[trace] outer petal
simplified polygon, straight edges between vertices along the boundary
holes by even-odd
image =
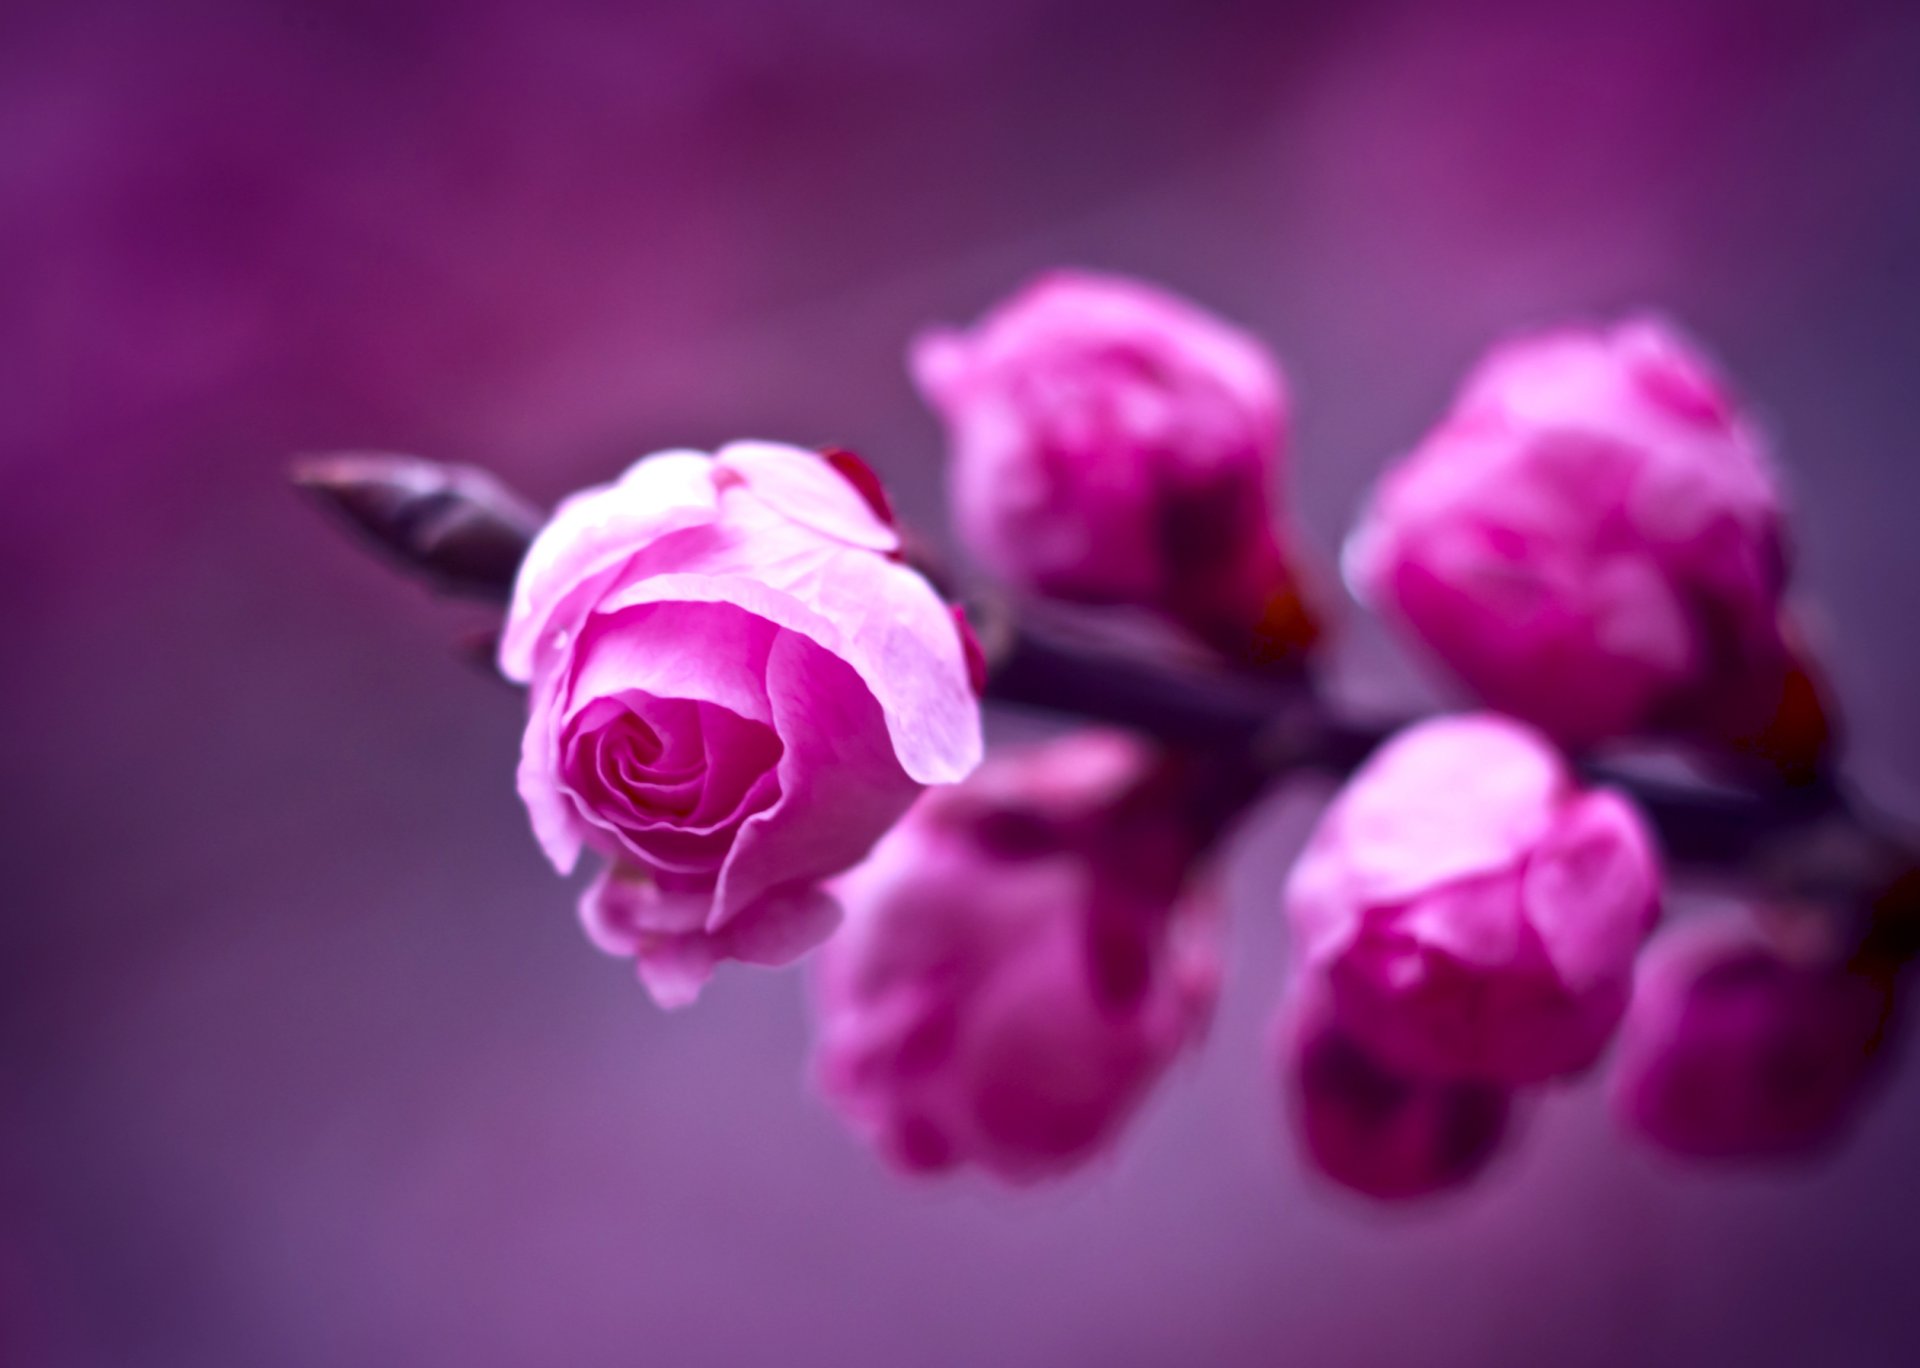
[[[536,841],[560,875],[570,874],[577,863],[584,843],[583,825],[559,782],[556,731],[563,683],[561,664],[557,660],[535,676],[530,691],[529,708],[517,774],[517,791],[527,809]]]
[[[744,574],[681,573],[652,576],[611,593],[601,606],[608,612],[650,602],[721,602],[734,604],[810,640],[849,665],[878,702],[898,761],[909,777],[921,784],[956,783],[978,764],[983,752],[980,710],[969,684],[963,645],[951,614],[922,577],[869,551],[822,545],[777,567],[779,584]]]
[[[581,897],[578,909],[583,929],[592,943],[605,953],[621,957],[635,956],[649,939],[696,933],[703,928],[712,899],[710,888],[691,887],[684,891],[667,891],[651,872],[622,862],[606,866]]]
[[[825,939],[839,922],[839,904],[817,888],[803,887],[761,901],[746,915],[718,933],[708,933],[698,924],[709,900],[705,895],[680,895],[660,889],[646,874],[628,867],[609,866],[582,897],[580,911],[583,926],[596,945],[607,953],[634,958],[640,981],[660,1007],[671,1010],[693,1002],[717,965],[727,959],[772,966],[788,963]]]
[[[718,931],[766,897],[837,874],[858,862],[912,804],[920,790],[894,753],[875,699],[850,667],[806,636],[789,633],[777,639],[768,660],[767,687],[775,728],[786,746],[778,768],[782,799],[744,823],[719,881],[708,931]]]
[[[1583,795],[1564,809],[1551,834],[1533,854],[1524,875],[1521,893],[1527,919],[1538,932],[1544,951],[1568,989],[1579,994],[1605,982],[1630,980],[1636,955],[1657,919],[1660,904],[1658,866],[1652,838],[1634,808],[1616,793],[1602,791]]]
[[[541,640],[553,631],[571,631],[592,604],[591,586],[669,533],[711,522],[718,511],[710,457],[694,451],[667,451],[642,458],[614,484],[584,490],[564,500],[534,540],[518,573],[499,652],[499,668],[507,678],[524,683],[532,678]]]
[[[1812,1156],[1841,1140],[1885,1076],[1898,1004],[1893,983],[1831,964],[1795,962],[1783,957],[1745,914],[1710,914],[1664,932],[1643,957],[1611,1084],[1613,1110],[1628,1127],[1668,1152],[1702,1159],[1761,1160]]]
[[[758,441],[738,441],[721,448],[715,455],[716,475],[724,481],[729,474],[741,478],[756,497],[795,522],[843,543],[883,553],[892,551],[899,546],[899,534],[876,516],[860,493],[818,454],[788,445]]]
[[[1554,797],[1568,782],[1563,767],[1546,741],[1523,725],[1493,714],[1438,718],[1401,732],[1356,775],[1328,820],[1337,823],[1339,858],[1348,865],[1357,895],[1372,903],[1393,902],[1448,881],[1512,866],[1544,831]]]
[[[1323,987],[1309,980],[1295,986],[1274,1030],[1274,1050],[1283,1078],[1288,1114],[1314,1167],[1336,1183],[1379,1201],[1415,1200],[1460,1186],[1478,1177],[1508,1137],[1511,1097],[1495,1084],[1426,1081],[1401,1075],[1374,1058],[1338,1025]]]
[[[656,1004],[664,1010],[673,1010],[690,1005],[696,1000],[722,957],[712,939],[702,935],[648,938],[636,951],[635,963],[639,979]]]

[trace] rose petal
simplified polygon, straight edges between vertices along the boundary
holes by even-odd
[[[884,553],[897,549],[900,540],[895,528],[880,519],[862,493],[819,454],[783,444],[741,440],[722,447],[714,456],[717,469],[741,477],[752,494],[795,522],[847,544]]]
[[[776,641],[768,662],[767,687],[776,727],[787,743],[778,770],[783,795],[777,805],[751,817],[743,825],[719,881],[709,931],[715,931],[782,886],[818,880],[855,864],[918,796],[919,789],[894,752],[875,699],[849,665],[803,634],[787,633]]]
[[[1357,893],[1372,902],[1393,902],[1441,883],[1511,866],[1547,826],[1552,798],[1568,781],[1563,767],[1535,734],[1521,724],[1490,714],[1448,718],[1444,725],[1404,731],[1367,762],[1329,815],[1339,831],[1340,856]]]
[[[979,705],[970,690],[960,637],[944,604],[920,575],[866,552],[823,545],[769,570],[769,579],[713,573],[709,566],[690,573],[656,575],[614,591],[601,605],[608,612],[653,602],[730,603],[811,640],[852,667],[880,705],[900,766],[921,784],[957,782],[976,766],[984,750]]]
[[[564,682],[557,663],[537,673],[530,689],[530,704],[516,777],[516,788],[527,810],[536,841],[559,874],[570,875],[577,863],[584,843],[583,826],[576,807],[559,782],[557,697]]]
[[[1568,988],[1579,993],[1606,981],[1631,977],[1635,954],[1658,918],[1659,892],[1653,840],[1635,809],[1618,794],[1604,791],[1585,794],[1562,809],[1561,817],[1528,862],[1520,890],[1527,918],[1540,935],[1545,952]]]
[[[694,451],[666,451],[641,459],[614,484],[585,489],[564,500],[536,537],[520,567],[499,648],[499,669],[508,679],[524,683],[532,678],[539,653],[553,632],[571,632],[592,604],[591,584],[672,532],[710,522],[718,511],[710,456]]]
[[[728,959],[771,967],[788,963],[829,937],[840,919],[839,903],[816,887],[792,887],[760,901],[718,934],[709,934],[699,925],[711,897],[703,892],[680,894],[663,889],[655,879],[633,867],[614,865],[604,870],[580,901],[580,920],[590,940],[606,953],[634,959],[641,982],[660,1008],[671,1010],[693,1003],[719,963]]]

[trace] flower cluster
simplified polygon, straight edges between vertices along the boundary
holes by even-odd
[[[1672,917],[1662,841],[1689,833],[1641,805],[1609,750],[1658,744],[1763,810],[1842,813],[1836,715],[1791,604],[1786,506],[1764,434],[1692,342],[1654,318],[1512,338],[1491,350],[1433,430],[1380,478],[1343,551],[1347,585],[1437,664],[1463,709],[1366,737],[1315,678],[1321,630],[1284,508],[1289,392],[1278,363],[1255,337],[1164,291],[1116,277],[1058,271],[1030,285],[970,329],[929,331],[911,346],[910,372],[945,426],[958,541],[999,586],[992,658],[908,552],[875,474],[850,454],[759,442],[657,454],[561,505],[519,557],[497,666],[529,691],[518,786],[540,846],[563,875],[588,851],[600,862],[580,910],[592,943],[628,960],[661,1006],[690,1002],[723,960],[782,965],[812,949],[818,1086],[854,1129],[904,1171],[974,1168],[1015,1184],[1059,1176],[1102,1154],[1209,1020],[1226,956],[1210,861],[1232,821],[1273,780],[1314,768],[1346,775],[1271,906],[1290,928],[1292,961],[1272,1034],[1278,1090],[1305,1157],[1328,1180],[1379,1200],[1411,1199],[1459,1187],[1497,1156],[1535,1095],[1611,1063],[1615,1111],[1629,1131],[1674,1155],[1725,1158],[1805,1154],[1841,1135],[1884,1072],[1903,966],[1920,946],[1920,874],[1903,847],[1857,842],[1853,883],[1777,878],[1728,917]],[[526,519],[474,474],[335,465],[340,504],[444,583],[490,574]],[[1017,624],[1038,599],[1097,631],[1116,607],[1153,617],[1187,641],[1142,675],[1057,642],[1040,650]],[[982,758],[982,695],[1129,723]],[[1236,732],[1203,701],[1250,690],[1267,710]],[[1168,679],[1233,684],[1168,713]]]

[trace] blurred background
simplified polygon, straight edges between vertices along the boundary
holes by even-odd
[[[12,1365],[1048,1365],[1914,1363],[1920,1079],[1903,1072],[1842,1151],[1811,1169],[1688,1170],[1616,1135],[1593,1085],[1547,1099],[1511,1160],[1462,1197],[1385,1216],[1314,1185],[1283,1135],[1263,1041],[1285,966],[1275,889],[1313,811],[1309,793],[1269,803],[1233,846],[1234,961],[1211,1048],[1169,1080],[1113,1161],[1042,1193],[900,1182],[849,1139],[806,1087],[803,976],[728,971],[695,1011],[668,1018],[582,940],[512,793],[517,701],[447,649],[466,621],[346,546],[283,483],[291,453],[361,445],[484,462],[546,501],[654,447],[760,434],[866,453],[916,523],[940,523],[939,434],[904,378],[902,345],[925,322],[967,320],[1036,270],[1068,262],[1157,279],[1252,327],[1280,351],[1297,391],[1292,500],[1316,544],[1332,549],[1375,470],[1419,435],[1481,347],[1514,326],[1653,303],[1704,337],[1768,418],[1799,495],[1802,585],[1819,600],[1863,780],[1884,803],[1920,816],[1920,592],[1912,530],[1920,489],[1920,6],[1864,3],[1232,4],[991,0],[934,8],[844,0],[614,5],[439,0],[13,0],[0,11],[0,570],[9,589],[0,686],[0,1364]],[[1392,702],[1423,687],[1375,633],[1356,624],[1343,666],[1354,691]]]

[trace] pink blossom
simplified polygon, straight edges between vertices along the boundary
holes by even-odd
[[[1698,1158],[1784,1157],[1817,1150],[1842,1135],[1878,1076],[1894,1000],[1888,980],[1837,965],[1793,963],[1770,945],[1746,917],[1723,917],[1684,924],[1656,940],[1647,956],[1624,1029],[1612,1083],[1614,1108],[1626,1126],[1666,1151]]]
[[[1151,750],[1119,734],[1088,731],[1032,750],[993,757],[966,785],[930,791],[863,864],[834,883],[848,920],[817,960],[817,1074],[825,1094],[893,1163],[910,1172],[932,1172],[971,1163],[1007,1181],[1028,1182],[1064,1172],[1106,1148],[1167,1066],[1202,1030],[1217,991],[1218,951],[1211,911],[1180,888],[1195,846],[1176,812],[1141,801],[1154,764]]]
[[[563,874],[591,847],[609,862],[581,904],[588,935],[606,952],[635,958],[643,981],[662,1006],[690,1002],[719,959],[786,963],[825,937],[839,918],[836,903],[815,884],[859,861],[925,785],[962,779],[981,757],[980,719],[956,622],[926,581],[893,559],[899,538],[858,487],[817,454],[784,445],[739,441],[717,452],[667,451],[640,460],[617,482],[571,496],[537,537],[520,570],[500,651],[501,671],[531,688],[518,785],[542,849]]]
[[[1314,1169],[1336,1184],[1381,1201],[1398,1201],[1424,1197],[1462,1186],[1476,1177],[1500,1149],[1508,1133],[1511,1099],[1507,1089],[1488,1083],[1410,1078],[1380,1063],[1337,1023],[1323,985],[1308,981],[1297,986],[1281,1017],[1274,1039],[1289,1118]]]
[[[1581,1071],[1595,1061],[1614,1032],[1629,997],[1634,955],[1658,917],[1659,878],[1653,842],[1635,809],[1616,793],[1579,790],[1557,753],[1532,729],[1500,716],[1478,715],[1436,718],[1405,730],[1365,764],[1324,814],[1284,892],[1299,959],[1307,972],[1324,975],[1340,1025],[1389,1068],[1421,1076],[1523,1084]]]
[[[1267,659],[1299,650],[1314,634],[1277,542],[1272,490],[1280,475],[1288,421],[1284,385],[1276,363],[1256,339],[1163,290],[1120,277],[1059,270],[1037,280],[966,332],[939,329],[919,337],[910,354],[913,378],[950,430],[950,492],[959,536],[982,565],[1013,585],[1053,598],[1099,604],[1133,604],[1166,613],[1224,650]]]
[[[1659,320],[1637,319],[1608,330],[1565,330],[1525,337],[1497,346],[1469,378],[1444,421],[1381,481],[1345,552],[1346,575],[1357,593],[1406,626],[1487,705],[1520,717],[1575,747],[1650,730],[1701,734],[1804,763],[1825,742],[1824,723],[1804,664],[1783,635],[1780,610],[1788,572],[1781,498],[1763,439],[1692,344]]]

